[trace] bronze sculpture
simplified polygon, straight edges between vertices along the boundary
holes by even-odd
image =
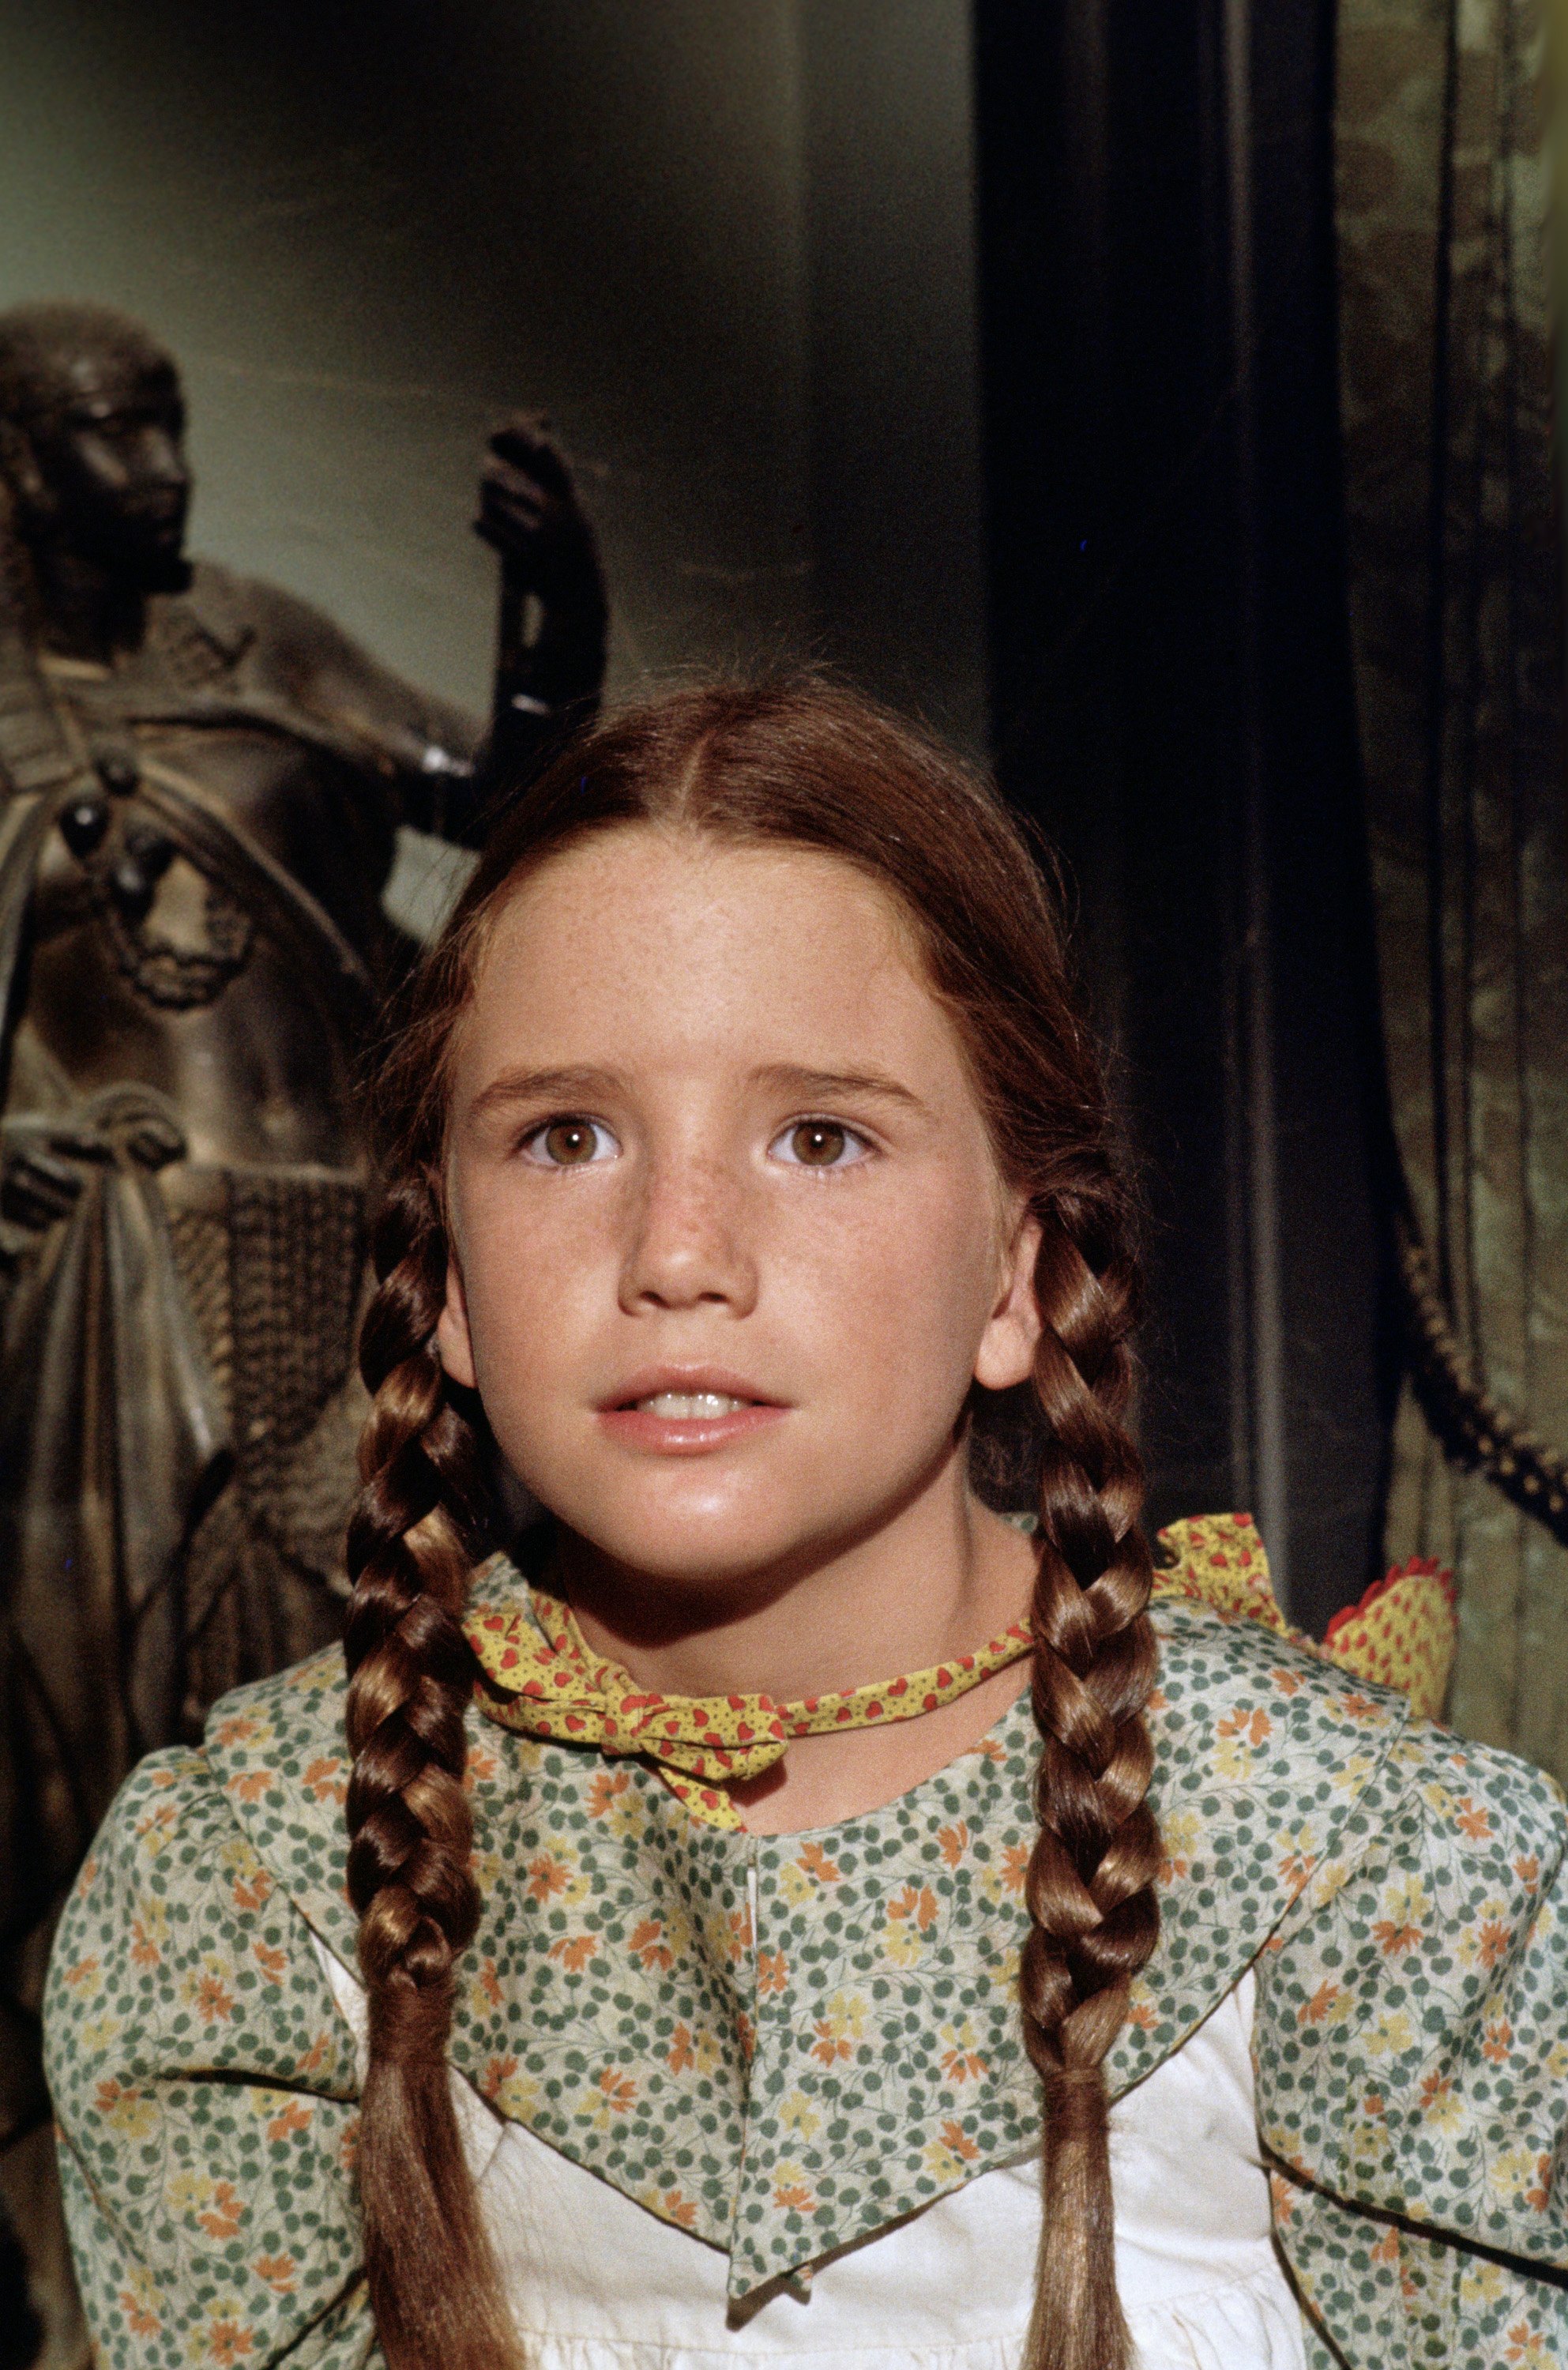
[[[97,307],[51,305],[0,314],[0,2149],[25,2141],[48,2117],[34,2042],[38,1989],[55,1911],[118,1782],[140,1754],[190,1731],[216,1693],[311,1651],[337,1630],[336,1575],[359,1416],[350,1359],[362,1277],[368,1156],[353,1071],[377,998],[406,950],[380,906],[398,823],[472,837],[490,774],[525,766],[567,715],[598,697],[606,616],[594,544],[559,454],[525,420],[493,439],[477,526],[502,555],[500,654],[486,763],[477,723],[394,677],[304,602],[182,555],[190,486],[177,365],[137,324]]]

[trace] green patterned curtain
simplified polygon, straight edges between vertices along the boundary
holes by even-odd
[[[1461,1733],[1515,1747],[1568,1778],[1568,1524],[1536,1518],[1562,1501],[1560,1466],[1538,1455],[1523,1482],[1499,1404],[1550,1449],[1568,1450],[1568,821],[1562,730],[1562,627],[1553,480],[1545,0],[1340,0],[1336,142],[1350,596],[1394,1122],[1433,1294],[1477,1391],[1462,1430],[1472,1470],[1444,1454],[1430,1393],[1408,1387],[1396,1423],[1388,1543],[1391,1557],[1430,1552],[1453,1564],[1460,1587],[1460,1640],[1448,1715]]]

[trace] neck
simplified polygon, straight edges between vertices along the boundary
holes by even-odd
[[[968,1490],[962,1455],[955,1454],[935,1478],[870,1533],[836,1545],[788,1569],[753,1572],[730,1583],[698,1590],[609,1563],[579,1537],[562,1537],[557,1577],[590,1644],[650,1689],[685,1696],[762,1692],[781,1702],[856,1687],[931,1666],[981,1646],[1027,1612],[1034,1572],[1034,1549],[1017,1529],[986,1509]]]
[[[97,563],[55,543],[33,545],[31,554],[43,647],[57,654],[110,664],[118,653],[139,649],[145,631],[145,598],[142,592]]]

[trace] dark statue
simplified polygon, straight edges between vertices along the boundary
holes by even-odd
[[[536,424],[521,419],[491,441],[477,529],[502,555],[501,646],[490,731],[388,673],[315,609],[279,590],[182,556],[190,486],[177,365],[137,324],[99,308],[48,305],[0,314],[0,2177],[51,2322],[51,2360],[75,2359],[36,2041],[40,1982],[57,1906],[121,1778],[144,1751],[193,1733],[215,1695],[318,1648],[340,1625],[341,1542],[362,1406],[352,1351],[363,1276],[368,1150],[354,1075],[379,995],[410,951],[381,907],[399,823],[463,841],[476,835],[487,777],[532,765],[566,718],[596,701],[604,667],[606,609],[594,541],[561,458]]]

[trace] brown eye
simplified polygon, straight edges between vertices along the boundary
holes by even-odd
[[[813,1120],[797,1123],[787,1133],[788,1156],[796,1164],[821,1168],[829,1168],[842,1164],[852,1141],[848,1131],[841,1125],[828,1122]]]
[[[537,1156],[546,1165],[560,1167],[588,1165],[599,1155],[601,1136],[608,1143],[607,1133],[594,1122],[576,1120],[561,1120],[550,1123],[532,1139]]]

